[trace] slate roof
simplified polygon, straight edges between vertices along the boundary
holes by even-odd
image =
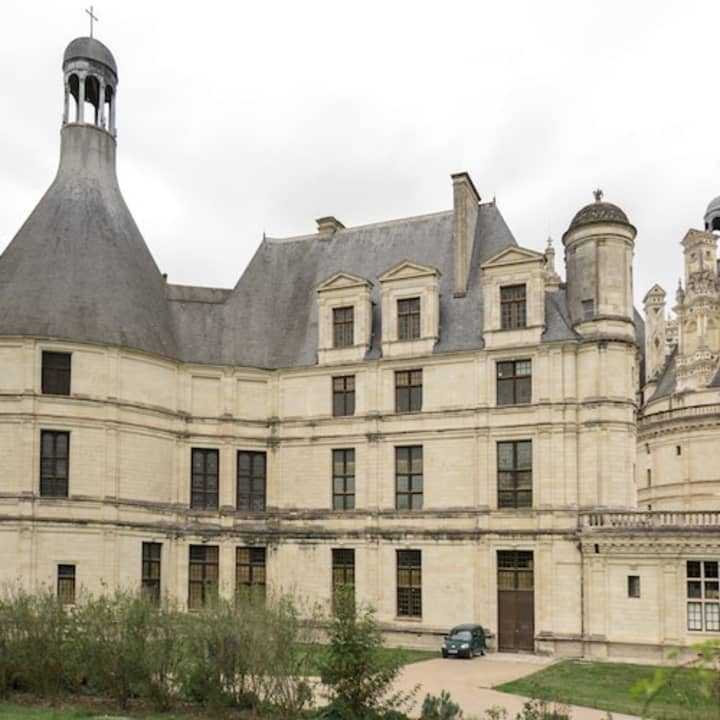
[[[373,282],[373,338],[367,359],[380,357],[381,320],[379,276],[405,259],[436,268],[440,271],[440,339],[433,351],[437,353],[482,348],[483,303],[480,265],[501,250],[517,244],[496,205],[489,203],[480,205],[471,261],[467,294],[462,298],[453,296],[453,210],[340,230],[327,240],[314,235],[283,239],[266,238],[224,304],[209,305],[190,298],[171,301],[182,361],[227,364],[268,368],[307,366],[316,364],[318,339],[316,288],[336,272],[345,271]],[[569,327],[564,290],[549,294],[546,302],[548,326],[543,339],[550,341],[577,337]]]
[[[94,127],[73,125],[63,128],[60,168],[54,181],[22,227],[0,257],[0,335],[13,335],[60,338],[107,343],[134,348],[171,357],[178,355],[167,299],[165,283],[122,197],[115,174],[115,140],[105,131]]]
[[[664,367],[658,380],[654,394],[650,400],[653,400],[672,395],[675,391],[676,387],[676,360],[678,352],[677,346],[675,346],[667,358]]]

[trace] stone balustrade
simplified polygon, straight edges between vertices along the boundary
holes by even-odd
[[[613,529],[622,528],[631,529],[654,528],[669,528],[720,527],[720,511],[640,511],[636,512],[613,512],[583,513],[580,517],[581,528],[598,529]]]

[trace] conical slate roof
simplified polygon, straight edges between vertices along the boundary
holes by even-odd
[[[166,295],[165,283],[121,195],[115,171],[115,139],[104,129],[88,125],[67,125],[62,131],[60,167],[51,186],[0,258],[0,335],[48,337],[108,343],[175,357],[177,351]]]

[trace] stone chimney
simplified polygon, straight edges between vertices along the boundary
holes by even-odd
[[[552,237],[548,235],[547,244],[544,256],[545,260],[544,274],[545,280],[545,289],[551,291],[558,291],[561,280],[555,268],[555,251],[553,245]]]
[[[345,225],[333,216],[332,215],[316,219],[317,227],[317,231],[321,239],[329,239],[339,230],[345,229]]]
[[[481,199],[468,173],[462,172],[451,175],[453,183],[454,216],[453,227],[454,279],[454,295],[459,298],[466,294],[468,281],[469,267],[471,258],[478,215],[478,210]]]
[[[655,284],[644,297],[643,302],[645,318],[645,377],[648,382],[655,380],[664,366],[667,352],[666,327],[666,293],[659,285]]]

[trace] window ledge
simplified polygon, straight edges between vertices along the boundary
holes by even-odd
[[[394,620],[398,622],[419,623],[423,621],[423,617],[413,616],[395,616]]]

